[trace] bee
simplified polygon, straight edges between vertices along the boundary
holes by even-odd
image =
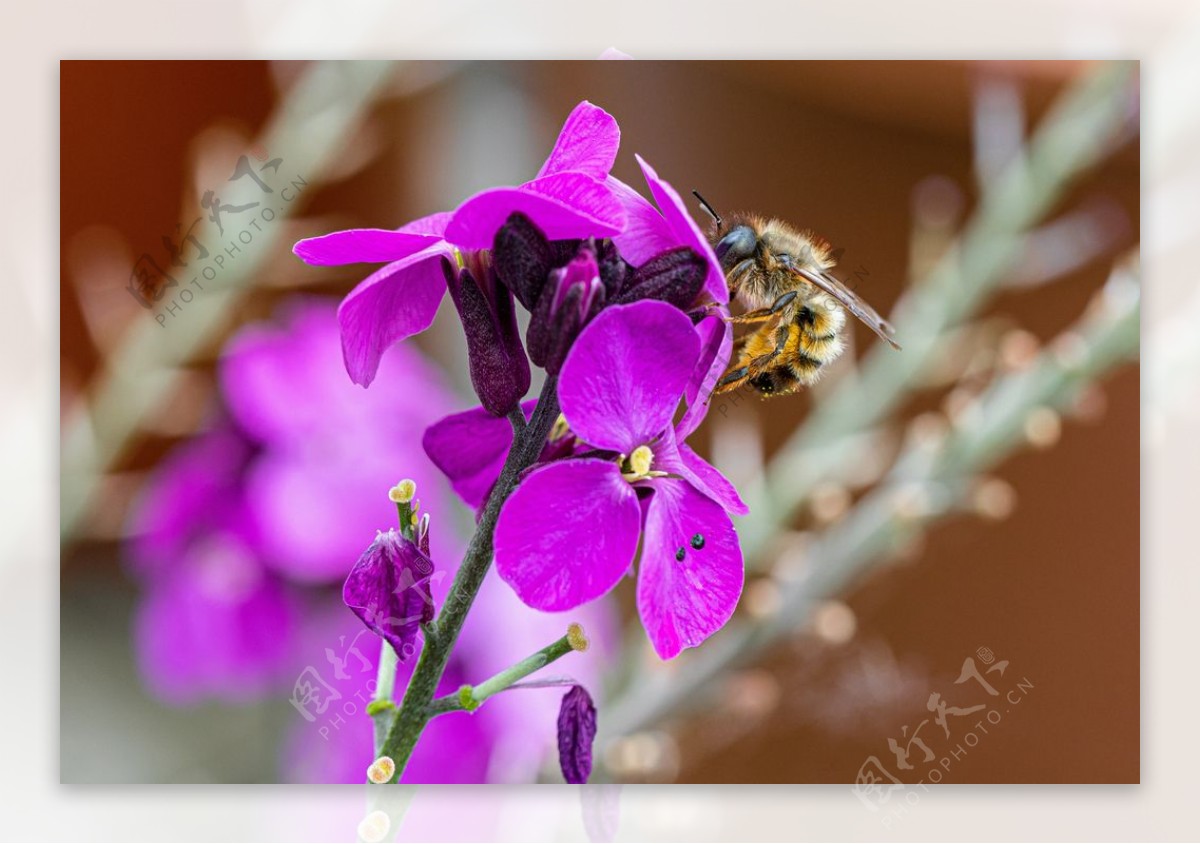
[[[798,230],[780,220],[740,214],[725,222],[699,194],[692,191],[715,223],[711,240],[728,285],[731,300],[736,299],[748,310],[729,319],[732,323],[757,326],[743,341],[735,362],[719,381],[714,392],[722,393],[747,385],[766,396],[785,395],[815,382],[828,364],[844,351],[845,310],[850,312],[894,348],[901,348],[893,338],[894,330],[875,310],[829,272],[837,261],[829,242],[813,232]]]

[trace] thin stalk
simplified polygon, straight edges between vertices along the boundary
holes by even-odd
[[[572,637],[569,633],[517,663],[475,686],[464,686],[456,693],[438,698],[431,703],[429,710],[431,717],[451,711],[473,711],[489,698],[496,694],[514,687],[526,677],[573,651],[582,648],[572,641]]]
[[[398,712],[392,723],[381,752],[395,761],[396,772],[392,782],[398,781],[419,738],[430,718],[430,706],[466,617],[492,562],[494,530],[501,506],[515,487],[520,474],[537,460],[559,412],[556,388],[558,378],[551,376],[545,381],[532,418],[527,426],[520,408],[508,415],[514,431],[513,443],[498,480],[489,498],[451,589],[433,626],[434,636],[427,638]]]

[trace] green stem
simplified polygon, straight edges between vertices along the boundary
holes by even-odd
[[[500,672],[476,686],[463,686],[457,693],[436,699],[431,704],[429,710],[431,716],[458,710],[473,711],[489,698],[497,693],[507,690],[526,677],[576,649],[573,645],[569,634],[563,637],[510,667]]]
[[[466,554],[433,628],[435,636],[427,637],[399,711],[393,720],[381,752],[395,760],[396,772],[392,782],[398,781],[419,738],[430,718],[430,706],[468,612],[491,565],[493,554],[493,535],[501,506],[515,487],[520,474],[537,460],[559,412],[556,389],[557,377],[546,378],[531,421],[526,425],[523,412],[518,408],[508,415],[514,431],[512,446],[496,484],[488,500]]]

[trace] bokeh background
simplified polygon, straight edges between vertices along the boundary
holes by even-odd
[[[287,720],[295,717],[285,691],[238,703],[167,704],[147,688],[131,648],[133,618],[145,592],[127,558],[131,509],[156,466],[209,423],[217,399],[214,367],[227,340],[245,326],[270,318],[294,295],[341,297],[365,274],[354,267],[315,271],[288,252],[294,239],[352,225],[393,227],[489,186],[531,177],[570,107],[585,97],[616,115],[624,143],[614,174],[637,186],[635,151],[682,191],[696,186],[718,207],[758,210],[816,229],[844,250],[842,274],[885,315],[946,249],[958,224],[978,209],[981,186],[1012,160],[1027,129],[1046,117],[1055,98],[1094,66],[1083,63],[833,62],[615,62],[405,63],[356,70],[296,63],[64,62],[61,77],[63,515],[61,720],[65,780],[82,782],[279,781]],[[1031,414],[1024,442],[971,488],[970,503],[904,543],[882,543],[868,572],[810,608],[796,629],[705,687],[694,707],[610,737],[602,751],[606,778],[656,782],[851,782],[868,756],[889,760],[887,741],[926,717],[929,694],[953,691],[964,659],[987,647],[1033,686],[1026,700],[946,774],[951,782],[1136,782],[1139,775],[1138,371],[1126,362],[1056,412]],[[1135,100],[1100,157],[1050,208],[1048,227],[1019,243],[1020,255],[959,345],[946,366],[916,382],[850,478],[820,484],[762,553],[764,573],[746,589],[744,621],[770,619],[789,571],[804,570],[806,544],[849,519],[906,437],[920,436],[938,418],[970,426],[969,397],[998,373],[1019,372],[1038,350],[1075,321],[1138,242],[1139,157]],[[194,217],[200,193],[227,177],[231,163],[281,124],[300,93],[329,135],[299,133],[269,148],[288,162],[312,160],[298,205],[246,274],[161,327],[125,290],[135,258]],[[738,402],[711,417],[696,439],[701,451],[745,485],[854,369],[849,360],[819,391],[787,400]],[[446,312],[418,345],[468,406],[459,327]],[[668,678],[683,667],[653,665],[633,638],[620,676]],[[74,437],[84,413],[99,406],[119,420],[79,446]],[[629,585],[615,594],[614,612],[629,615]],[[147,352],[127,371],[129,345]],[[873,343],[856,328],[861,351]]]

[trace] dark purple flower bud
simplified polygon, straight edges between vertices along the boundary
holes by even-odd
[[[529,363],[522,346],[517,325],[512,293],[498,281],[496,274],[479,254],[471,255],[473,268],[465,267],[456,272],[447,260],[442,262],[451,294],[459,313],[467,340],[469,369],[472,384],[483,406],[492,414],[499,417],[505,416],[516,407],[529,389],[531,378]]]
[[[492,253],[493,262],[498,278],[515,296],[528,311],[533,311],[553,266],[554,250],[541,231],[523,214],[513,213],[496,233]]]
[[[552,263],[552,267],[556,268],[564,266],[572,260],[578,253],[583,241],[575,239],[571,240],[552,241],[550,245],[553,251]]]
[[[607,301],[612,302],[622,290],[626,282],[628,265],[620,255],[616,245],[610,240],[601,240],[596,245],[596,258],[601,279],[604,285]]]
[[[623,290],[612,304],[624,304],[644,299],[654,299],[663,301],[685,310],[693,304],[704,284],[708,271],[707,261],[690,247],[681,247],[660,253],[636,269]]]
[[[592,768],[593,743],[596,733],[596,710],[591,698],[584,687],[575,684],[563,698],[558,719],[558,745],[560,766],[566,782],[573,784],[586,784]]]
[[[546,287],[532,316],[527,336],[531,360],[552,375],[557,375],[572,343],[587,322],[604,306],[605,288],[600,276],[595,253],[590,246],[582,246],[574,258],[563,267],[551,271]]]
[[[434,607],[430,587],[433,565],[428,556],[393,528],[385,533],[381,532],[353,567],[343,586],[343,601],[371,631],[390,643],[401,661],[411,656],[420,625],[434,620]]]

